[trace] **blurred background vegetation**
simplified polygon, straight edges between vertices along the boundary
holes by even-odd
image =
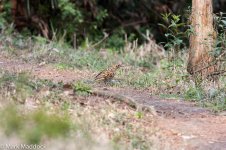
[[[88,41],[95,43],[103,39],[101,47],[112,48],[110,49],[118,50],[125,45],[125,40],[124,36],[127,35],[127,40],[132,41],[138,39],[139,45],[147,40],[145,36],[147,30],[149,30],[153,37],[157,42],[167,42],[167,37],[163,36],[170,31],[168,31],[157,23],[161,23],[167,26],[173,23],[164,20],[162,14],[166,14],[173,13],[181,16],[179,23],[185,23],[189,21],[189,15],[191,7],[191,0],[188,1],[184,0],[117,0],[114,1],[108,0],[103,1],[99,0],[48,0],[10,0],[12,1],[5,0],[1,0],[0,17],[0,29],[6,28],[9,24],[14,23],[14,26],[26,36],[41,34],[39,30],[32,22],[32,16],[39,16],[48,26],[49,39],[63,39],[72,46],[76,41],[76,46],[86,46]],[[219,12],[225,9],[226,5],[226,0],[214,0],[214,13]],[[23,6],[24,10],[22,11],[18,11],[16,15],[11,12],[12,5],[15,1],[19,4]],[[181,32],[185,31],[188,27],[184,25],[179,28]],[[103,37],[109,35],[107,38]],[[19,19],[20,23],[17,23]]]

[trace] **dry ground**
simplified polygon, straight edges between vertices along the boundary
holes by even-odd
[[[157,149],[186,149],[190,150],[195,149],[206,150],[210,149],[211,150],[215,149],[216,150],[226,149],[226,115],[214,114],[210,111],[206,109],[198,107],[193,103],[180,100],[168,99],[161,99],[150,95],[147,91],[143,90],[134,89],[128,88],[120,88],[107,86],[103,87],[99,86],[96,86],[97,89],[106,93],[113,93],[125,96],[134,99],[138,103],[146,106],[153,107],[156,112],[156,115],[150,115],[148,119],[143,124],[153,128],[156,132],[152,138],[155,143]],[[44,79],[48,79],[57,82],[62,81],[66,83],[69,83],[80,80],[89,79],[93,76],[93,72],[76,70],[62,70],[56,69],[50,65],[40,64],[31,64],[20,61],[12,60],[3,56],[0,56],[0,68],[12,72],[18,72],[25,71],[29,72],[33,75],[38,78]],[[107,104],[108,99],[100,96],[96,96],[92,95],[94,96],[89,97],[85,104],[92,106],[93,105],[97,105],[96,109],[101,109],[106,105],[102,105],[104,100]],[[129,107],[124,104],[114,106],[123,109]]]

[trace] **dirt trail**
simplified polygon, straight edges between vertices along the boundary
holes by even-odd
[[[158,115],[157,120],[157,124],[159,128],[164,134],[169,142],[173,144],[175,149],[186,149],[213,150],[226,150],[226,116],[218,116],[212,113],[210,110],[203,108],[195,106],[195,103],[187,102],[180,100],[161,99],[152,96],[146,92],[141,90],[122,89],[118,88],[118,89],[114,88],[102,89],[111,93],[115,93],[127,96],[132,98],[139,103],[151,106],[155,106],[154,107]]]
[[[171,148],[178,149],[184,149],[215,150],[226,150],[226,116],[222,116],[216,115],[206,109],[197,106],[193,103],[179,100],[162,99],[155,97],[151,96],[148,92],[141,90],[137,90],[129,88],[114,88],[110,87],[100,88],[98,89],[106,92],[120,94],[129,97],[133,99],[138,103],[154,107],[158,115],[156,117],[157,126],[167,141],[172,144]],[[0,55],[0,69],[6,70],[12,72],[16,72],[27,71],[39,78],[52,80],[57,82],[61,81],[66,82],[72,82],[78,80],[89,79],[93,74],[87,71],[73,70],[58,70],[53,67],[46,65],[40,65],[30,64],[19,61],[14,61],[6,58]]]

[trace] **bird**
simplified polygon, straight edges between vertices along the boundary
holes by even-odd
[[[108,82],[112,81],[112,79],[113,79],[115,75],[117,70],[121,67],[122,67],[122,64],[120,63],[118,64],[112,65],[112,66],[102,71],[96,75],[94,80],[97,81],[104,81],[105,83]]]

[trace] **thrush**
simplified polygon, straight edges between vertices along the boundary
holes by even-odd
[[[121,64],[117,64],[115,65],[114,65],[109,68],[102,71],[98,74],[95,76],[95,81],[104,81],[105,83],[111,81],[114,77],[116,73],[117,70],[121,67],[123,66]]]

